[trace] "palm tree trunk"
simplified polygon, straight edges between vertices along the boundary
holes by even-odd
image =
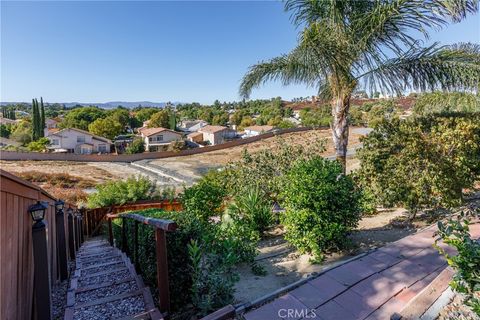
[[[350,105],[350,94],[341,94],[332,100],[332,110],[333,122],[331,126],[332,128],[332,134],[335,150],[336,148],[336,158],[341,164],[343,168],[343,173],[346,174],[346,160],[348,140],[349,131],[348,122],[348,113]]]

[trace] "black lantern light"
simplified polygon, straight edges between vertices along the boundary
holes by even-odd
[[[64,207],[64,203],[65,205],[64,201],[60,200],[59,200],[55,202],[55,207],[57,212],[60,211],[62,211]]]
[[[48,206],[48,205],[39,201],[35,204],[30,206],[28,210],[34,222],[38,222],[43,220],[45,216],[45,212]]]
[[[74,212],[72,208],[69,207],[66,212],[68,213],[66,214],[73,216],[73,212]]]

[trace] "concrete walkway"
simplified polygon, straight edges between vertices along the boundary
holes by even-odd
[[[435,225],[414,234],[339,266],[329,270],[288,293],[244,314],[244,318],[248,320],[305,319],[319,319],[323,320],[338,319],[344,320],[357,319],[389,319],[392,314],[400,312],[407,303],[436,278],[447,266],[445,259],[431,246],[434,242],[434,234],[437,229]],[[480,223],[471,224],[471,233],[473,238],[480,238]],[[443,245],[448,252],[452,253],[451,249]]]

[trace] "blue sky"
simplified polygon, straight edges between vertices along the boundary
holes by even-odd
[[[239,100],[238,87],[241,78],[249,66],[263,59],[267,59],[287,52],[295,46],[297,34],[280,2],[234,2],[230,1],[160,2],[95,1],[91,2],[1,1],[1,101],[29,101],[34,97],[42,97],[49,102],[70,102],[143,101],[173,101],[211,103],[217,98],[222,101]],[[480,42],[480,21],[478,14],[432,35],[431,40],[452,43],[461,41]],[[285,99],[315,94],[315,89],[299,86],[284,87],[279,84],[270,84],[254,91],[252,98],[267,98],[281,96]]]

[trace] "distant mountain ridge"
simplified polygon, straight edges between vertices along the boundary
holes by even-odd
[[[46,101],[47,104],[52,104],[56,103],[63,104],[68,108],[78,105],[87,106],[97,106],[101,108],[108,109],[116,108],[120,105],[127,108],[132,108],[136,107],[140,105],[143,107],[149,107],[164,108],[167,104],[167,102],[161,102],[139,101],[132,102],[122,101],[113,101],[102,103],[94,103],[72,102],[57,102],[51,103]],[[4,105],[22,103],[30,103],[28,102],[0,102],[0,105]],[[171,102],[171,104],[176,105],[182,102]]]

